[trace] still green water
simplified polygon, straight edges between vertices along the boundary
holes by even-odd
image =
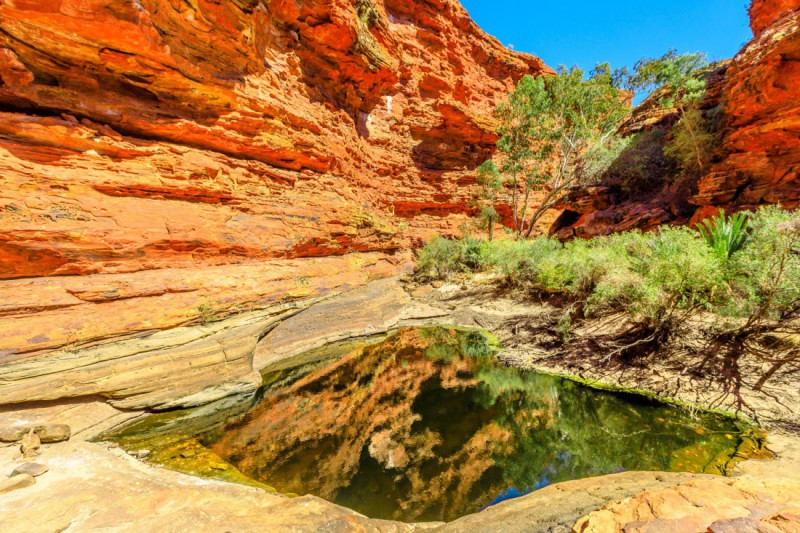
[[[442,328],[403,329],[387,338],[365,346],[334,346],[309,358],[317,363],[265,374],[265,388],[250,402],[151,416],[112,437],[128,449],[150,449],[151,461],[186,472],[267,487],[289,494],[314,494],[373,517],[411,521],[447,521],[557,482],[632,470],[729,473],[734,462],[759,453],[764,433],[736,421],[707,413],[693,413],[636,395],[598,391],[570,380],[502,366],[494,357],[496,349],[488,337],[479,332]]]

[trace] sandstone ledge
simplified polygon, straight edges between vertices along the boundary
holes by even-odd
[[[403,267],[403,256],[393,258],[377,253],[191,270],[171,269],[120,275],[103,275],[8,281],[0,284],[5,315],[0,322],[0,337],[4,342],[0,357],[0,403],[5,404],[98,396],[106,398],[114,405],[126,408],[165,408],[198,405],[232,394],[255,390],[261,378],[253,369],[253,356],[258,340],[284,319],[324,298],[364,285],[370,278],[386,276]]]

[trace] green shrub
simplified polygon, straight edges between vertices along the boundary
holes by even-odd
[[[720,261],[695,232],[687,228],[662,228],[660,232],[649,239],[648,245],[642,254],[632,257],[635,272],[641,280],[633,290],[634,297],[630,298],[623,310],[637,323],[650,330],[659,330],[668,335],[681,326],[696,311],[713,308],[716,296],[724,285]]]
[[[740,251],[731,257],[726,269],[726,275],[730,282],[730,294],[724,310],[726,314],[734,316],[751,317],[756,316],[763,319],[777,319],[793,310],[800,301],[800,238],[795,234],[780,232],[779,226],[798,217],[798,212],[792,213],[776,207],[766,207],[753,214],[749,221],[750,231],[749,238]]]
[[[506,280],[514,284],[535,281],[541,264],[545,258],[549,257],[564,247],[559,241],[542,236],[532,240],[522,241],[495,241],[491,247],[491,264],[495,271],[504,275]]]
[[[748,217],[746,225],[737,217],[719,218],[702,233],[683,227],[663,227],[657,232],[645,233],[634,231],[563,244],[555,239],[542,236],[528,241],[508,241],[482,242],[471,239],[455,241],[435,237],[419,254],[419,274],[424,277],[444,278],[452,273],[492,269],[513,286],[525,286],[543,293],[559,293],[578,310],[572,317],[624,313],[641,334],[656,335],[663,341],[698,311],[710,311],[720,316],[753,321],[775,320],[800,312],[800,234],[779,231],[779,226],[799,216],[776,207],[767,207]]]
[[[610,165],[601,179],[601,184],[619,187],[623,192],[633,195],[649,192],[671,182],[677,173],[677,168],[674,160],[666,156],[664,151],[667,140],[665,131],[659,128],[655,128],[651,130],[639,133],[632,137],[628,145]]]
[[[426,278],[443,279],[451,275],[459,270],[459,252],[460,244],[454,241],[436,235],[418,254],[417,273],[419,277]]]
[[[490,251],[490,244],[481,240],[468,237],[466,237],[460,241],[460,256],[461,270],[476,272],[485,270],[489,263]]]
[[[460,240],[452,240],[437,236],[418,252],[417,276],[423,279],[445,279],[459,272],[474,272],[483,270],[489,265],[490,247],[489,243],[467,237]]]
[[[664,147],[664,153],[675,161],[681,169],[692,174],[701,173],[709,164],[717,139],[710,123],[704,116],[702,111],[694,105],[685,110],[680,120],[673,129],[671,137]]]
[[[584,164],[580,173],[580,186],[586,186],[597,185],[603,183],[603,178],[614,164],[630,147],[634,139],[630,137],[613,136],[606,143],[595,146],[584,155]]]

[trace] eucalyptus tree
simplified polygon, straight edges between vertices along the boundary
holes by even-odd
[[[703,53],[679,54],[673,49],[659,58],[646,58],[637,62],[631,73],[621,69],[619,76],[624,79],[623,84],[626,89],[647,94],[656,99],[659,105],[665,109],[674,109],[681,118],[672,133],[671,142],[666,146],[665,153],[678,161],[687,169],[702,172],[705,168],[713,137],[709,130],[699,105],[706,93],[707,76],[710,72],[712,66]]]
[[[569,189],[579,184],[596,149],[608,142],[615,134],[620,122],[630,112],[630,107],[616,85],[615,78],[606,66],[600,66],[587,77],[581,69],[561,67],[555,76],[545,77],[524,76],[516,88],[498,108],[497,113],[500,120],[497,163],[482,166],[483,171],[496,167],[509,193],[508,201],[512,211],[513,228],[518,238],[529,238],[537,223],[546,212],[563,199]],[[542,198],[536,207],[531,206],[531,196],[541,192]]]

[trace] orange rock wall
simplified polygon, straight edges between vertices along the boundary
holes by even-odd
[[[777,21],[796,10],[800,7],[797,0],[752,0],[749,10],[753,34],[757,37]]]
[[[723,88],[723,102],[727,119],[726,135],[723,140],[724,159],[700,180],[694,202],[700,207],[694,218],[695,222],[724,207],[730,210],[755,207],[765,204],[781,204],[788,209],[800,206],[800,0],[755,0],[750,9],[755,37],[732,61]]]
[[[454,232],[470,211],[472,170],[490,155],[495,139],[492,109],[523,74],[550,72],[538,58],[509,51],[480,30],[456,0],[194,0],[0,0],[0,243],[0,279],[26,278],[26,304],[20,307],[16,284],[0,281],[0,353],[25,353],[42,348],[41,342],[19,342],[19,332],[35,326],[36,304],[70,314],[56,301],[69,300],[77,285],[104,286],[104,275],[127,275],[123,283],[156,284],[136,297],[137,316],[161,316],[159,302],[183,276],[201,280],[205,271],[224,265],[269,265],[272,261],[300,260],[286,278],[305,278],[303,259],[376,251],[397,269],[409,256],[401,253],[435,233]],[[75,316],[75,331],[58,334],[77,343],[126,331]],[[185,311],[172,313],[186,320],[206,298],[201,286]],[[178,319],[144,321],[148,329],[172,328]],[[240,290],[232,300],[217,290],[213,301],[247,301]],[[116,299],[111,292],[90,315],[99,314]],[[146,273],[166,269],[170,275],[150,276]],[[365,271],[351,280],[363,284]]]

